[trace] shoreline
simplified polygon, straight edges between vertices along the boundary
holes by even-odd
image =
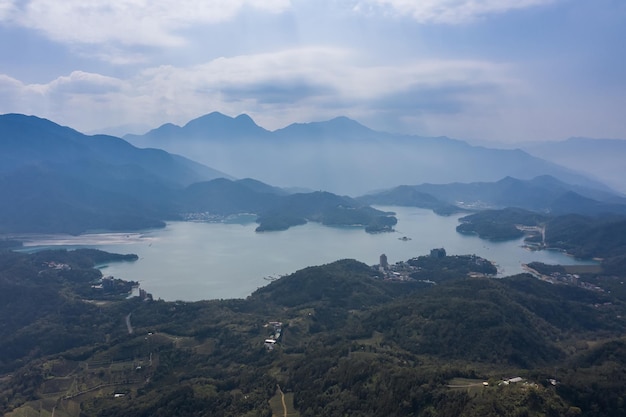
[[[142,232],[110,232],[96,233],[92,232],[78,235],[60,234],[19,234],[11,235],[11,239],[22,241],[22,248],[29,248],[53,246],[96,246],[107,245],[130,244],[155,241],[158,238],[147,236],[152,231],[144,231]]]

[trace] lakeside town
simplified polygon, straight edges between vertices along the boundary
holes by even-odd
[[[381,275],[384,280],[393,281],[416,281],[433,285],[437,283],[427,277],[435,266],[439,267],[443,266],[452,270],[467,274],[470,277],[491,277],[497,275],[497,268],[491,261],[476,255],[447,255],[445,248],[435,248],[430,251],[429,255],[412,258],[406,261],[400,261],[393,264],[389,264],[386,254],[380,254],[379,264],[372,266]]]

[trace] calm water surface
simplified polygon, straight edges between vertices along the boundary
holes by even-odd
[[[456,233],[455,229],[460,215],[441,217],[428,210],[400,207],[381,207],[397,213],[398,221],[395,233],[367,234],[362,228],[342,227],[328,227],[313,223],[295,227],[279,232],[255,233],[256,223],[209,223],[171,222],[166,228],[131,234],[110,233],[77,236],[39,236],[26,243],[29,249],[48,247],[91,247],[118,253],[137,253],[139,261],[114,263],[102,267],[103,274],[140,282],[141,286],[155,297],[170,301],[175,300],[195,301],[203,299],[242,298],[269,282],[264,277],[291,273],[310,265],[319,265],[346,258],[352,258],[371,265],[378,263],[380,254],[385,253],[391,263],[426,254],[433,248],[444,247],[449,255],[475,254],[496,262],[502,275],[510,275],[522,272],[521,264],[535,260],[551,264],[571,264],[584,263],[557,251],[533,252],[522,248],[522,239],[495,243]],[[399,240],[403,235],[412,239],[407,241]]]

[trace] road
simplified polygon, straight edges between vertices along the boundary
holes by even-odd
[[[125,317],[126,324],[128,331],[129,334],[133,334],[133,329],[131,323],[131,317],[132,313],[130,313]]]
[[[283,392],[281,389],[279,384],[277,384],[278,391],[279,391],[281,395],[281,399],[284,413],[284,417],[287,417],[287,407],[285,401],[285,397]]]

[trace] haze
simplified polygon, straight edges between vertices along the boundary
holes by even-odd
[[[325,120],[345,115],[379,131],[497,142],[517,142],[567,138],[571,136],[626,138],[626,123],[622,113],[626,103],[626,56],[623,52],[623,41],[626,37],[626,4],[620,0],[515,0],[481,1],[459,0],[412,2],[395,0],[323,1],[310,2],[279,0],[259,2],[240,0],[198,2],[191,0],[163,1],[153,4],[131,0],[104,2],[25,0],[0,0],[0,113],[12,112],[38,115],[85,132],[143,133],[168,121],[181,125],[194,118],[217,110],[229,115],[248,114],[261,126],[271,131],[293,123]]]

